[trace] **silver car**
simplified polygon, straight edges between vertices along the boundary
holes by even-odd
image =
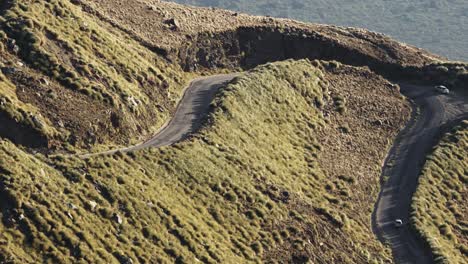
[[[439,86],[435,86],[435,90],[442,94],[449,94],[450,92],[448,88],[442,85],[437,85]]]
[[[403,221],[400,219],[395,219],[394,224],[394,226],[398,228],[403,226]]]

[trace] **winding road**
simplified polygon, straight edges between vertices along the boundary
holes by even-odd
[[[401,92],[413,101],[413,114],[406,127],[401,131],[388,155],[383,168],[382,179],[386,179],[383,185],[372,216],[373,230],[381,241],[392,247],[395,263],[432,263],[431,252],[412,230],[409,222],[412,197],[416,189],[419,175],[426,158],[436,144],[438,139],[443,132],[462,118],[468,118],[468,104],[465,96],[454,94],[446,95],[438,94],[433,88],[413,85],[401,85]],[[240,74],[238,73],[205,77],[196,79],[187,87],[172,119],[161,128],[159,132],[150,139],[135,146],[98,153],[84,155],[80,157],[135,151],[150,147],[158,147],[170,145],[182,140],[199,129],[209,110],[210,105],[220,87]],[[395,228],[394,219],[402,219],[404,224],[401,228]]]
[[[439,94],[431,87],[426,87],[411,85],[401,85],[401,92],[413,101],[413,111],[412,116],[406,127],[401,131],[387,157],[382,173],[383,185],[372,218],[374,231],[380,240],[392,248],[395,263],[432,263],[433,259],[429,248],[413,231],[410,222],[410,214],[412,197],[417,187],[419,175],[427,157],[437,143],[442,133],[454,126],[460,119],[468,118],[468,103],[465,96],[455,94],[445,95]],[[394,226],[395,219],[402,219],[404,224],[398,228]]]
[[[119,152],[128,152],[135,151],[150,147],[159,147],[171,145],[184,139],[198,130],[202,124],[204,119],[209,111],[210,105],[216,95],[216,92],[225,84],[240,75],[238,72],[231,74],[224,74],[198,78],[193,80],[185,90],[182,98],[178,104],[176,111],[174,115],[169,122],[164,125],[155,135],[148,140],[134,146],[97,153],[81,155],[82,158],[99,155],[113,154]]]

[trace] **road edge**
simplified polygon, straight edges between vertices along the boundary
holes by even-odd
[[[77,154],[69,154],[72,156],[76,156],[83,159],[95,156],[104,155],[108,155],[113,154],[117,152],[125,152],[137,147],[143,145],[148,142],[155,138],[163,132],[173,121],[175,115],[180,108],[182,103],[186,97],[188,93],[193,86],[194,83],[198,82],[215,77],[223,76],[229,74],[217,74],[215,75],[203,76],[192,79],[185,87],[182,91],[182,96],[178,100],[173,114],[168,118],[164,124],[153,133],[144,140],[136,144],[129,146],[113,149],[108,150],[100,152],[91,153],[83,154],[85,153]],[[241,74],[236,72],[230,74]]]

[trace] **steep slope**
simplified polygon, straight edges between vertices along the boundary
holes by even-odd
[[[298,59],[304,58],[313,59],[335,60],[349,65],[367,66],[378,73],[395,80],[410,79],[459,87],[468,85],[468,68],[467,64],[445,61],[439,57],[424,50],[398,42],[385,35],[360,29],[297,22],[292,20],[250,16],[229,11],[213,9],[189,7],[157,0],[104,0],[100,1],[86,0],[75,0],[85,11],[95,15],[130,34],[133,38],[141,41],[169,59],[180,64],[187,71],[199,71],[223,69],[249,69],[263,63],[293,58]]]
[[[462,27],[468,23],[468,3],[462,0],[454,1],[434,1],[420,0],[412,1],[398,0],[394,1],[376,0],[370,1],[356,0],[340,1],[308,0],[304,1],[292,0],[283,1],[277,0],[260,0],[255,1],[241,0],[172,0],[179,3],[202,6],[209,6],[258,15],[290,18],[310,22],[360,27],[387,34],[400,40],[448,57],[454,60],[461,60],[468,61],[468,51],[465,44],[468,40],[466,34],[459,34],[466,30]]]
[[[462,263],[468,256],[467,239],[468,222],[467,215],[467,206],[466,202],[468,194],[467,188],[468,148],[468,124],[465,120],[457,129],[445,136],[429,158],[422,172],[419,182],[418,188],[413,200],[412,211],[412,223],[414,227],[429,245],[432,249],[437,263]]]
[[[285,42],[293,47],[292,39],[302,43],[308,43],[317,50],[315,56],[332,56],[331,49],[343,60],[344,54],[340,54],[340,49],[347,51],[348,55],[356,55],[368,60],[369,65],[372,59],[381,64],[422,65],[432,61],[438,57],[420,49],[399,43],[384,35],[359,29],[313,24],[307,24],[291,20],[278,19],[250,16],[229,11],[199,8],[194,8],[156,0],[132,0],[128,1],[120,0],[116,1],[112,0],[95,1],[91,0],[77,0],[73,2],[81,4],[86,11],[96,14],[128,32],[154,46],[162,48],[170,55],[176,55],[183,60],[188,55],[185,49],[191,47],[190,51],[198,55],[197,60],[212,62],[216,65],[215,52],[225,51],[222,57],[229,56],[230,63],[239,66],[244,66],[242,60],[254,55],[248,53],[244,46],[249,46],[246,42],[260,46],[257,42],[262,42],[264,35],[271,33],[279,43],[270,42],[263,48],[270,49],[271,54],[266,55],[279,57],[287,51],[285,48],[282,52],[274,52],[275,46]],[[199,52],[193,47],[194,43],[199,50],[201,45],[210,50]],[[249,35],[259,32],[261,36],[255,35]],[[280,39],[290,37],[289,41]],[[134,14],[139,14],[138,18],[134,18]],[[272,61],[276,58],[264,58]],[[241,42],[234,46],[234,41]],[[235,47],[241,46],[242,50]],[[354,63],[365,63],[358,61]]]
[[[80,147],[96,144],[127,144],[138,137],[145,136],[155,130],[165,122],[170,115],[185,83],[184,77],[179,67],[168,62],[145,47],[117,30],[100,22],[66,1],[7,1],[9,6],[3,8],[1,23],[1,34],[2,42],[0,51],[2,72],[0,76],[1,85],[2,107],[1,117],[12,131],[17,124],[16,130],[23,136],[6,130],[2,134],[17,143],[35,147],[66,147],[63,142]]]
[[[420,49],[399,43],[383,35],[353,28],[306,24],[294,21],[249,16],[227,11],[194,8],[158,1],[130,0],[52,0],[46,1],[10,0],[0,3],[0,123],[0,262],[28,263],[47,262],[144,262],[254,262],[265,261],[362,263],[391,261],[391,253],[371,232],[370,217],[377,194],[382,162],[393,139],[410,115],[409,103],[399,94],[398,87],[381,76],[399,80],[445,83],[461,90],[468,81],[466,64],[440,61],[439,57]],[[82,158],[69,154],[86,152],[94,153],[120,146],[129,146],[150,137],[173,113],[188,81],[198,76],[250,69],[224,88],[212,105],[212,110],[201,130],[188,139],[173,146]]]
[[[467,65],[438,62],[437,57],[422,50],[398,43],[385,36],[358,29],[306,24],[288,20],[278,20],[237,14],[227,11],[190,8],[158,1],[89,1],[81,0],[67,1],[31,2],[24,0],[8,0],[2,5],[1,42],[2,72],[0,76],[2,101],[0,119],[12,129],[0,128],[1,135],[26,146],[73,151],[84,148],[104,149],[108,146],[125,145],[139,141],[156,131],[172,114],[183,87],[192,76],[191,71],[208,72],[242,68],[248,69],[267,62],[295,58],[336,60],[351,65],[366,66],[388,77],[418,79],[458,86],[468,82]]]
[[[2,261],[29,262],[102,261],[128,263],[129,259],[140,262],[169,262],[192,263],[197,260],[213,263],[226,262],[252,262],[261,260],[326,262],[332,260],[343,263],[389,261],[390,254],[372,235],[369,224],[372,197],[378,192],[379,163],[383,160],[389,141],[404,123],[410,107],[391,84],[365,69],[299,61],[263,65],[225,87],[214,104],[208,125],[191,140],[170,147],[84,159],[60,156],[49,158],[42,155],[31,156],[5,140],[1,144],[0,172],[2,200],[2,217],[0,239]],[[381,95],[380,104],[372,104],[376,93]]]

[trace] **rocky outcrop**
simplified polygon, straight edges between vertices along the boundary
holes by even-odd
[[[289,59],[301,59],[306,58],[310,59],[335,60],[349,65],[360,66],[366,66],[384,75],[402,70],[401,61],[397,54],[398,51],[389,46],[384,54],[379,47],[374,50],[381,52],[369,53],[360,49],[351,47],[318,33],[296,30],[266,27],[242,27],[237,30],[218,33],[202,33],[192,37],[192,42],[179,49],[177,55],[182,67],[188,71],[196,70],[200,68],[215,68],[238,67],[249,69],[264,63]]]
[[[383,37],[376,33],[349,29],[350,36],[343,37],[343,41],[338,38],[332,38],[321,33],[299,29],[264,26],[266,27],[241,27],[236,30],[230,30],[216,33],[206,32],[189,37],[189,42],[177,50],[177,59],[185,71],[194,71],[206,68],[237,68],[250,69],[268,62],[281,61],[287,59],[317,59],[330,61],[334,60],[348,65],[359,66],[365,66],[385,77],[396,80],[408,79],[436,83],[442,83],[452,86],[460,85],[466,82],[466,65],[457,63],[442,63],[427,59],[427,55],[423,52],[406,52],[405,46]],[[351,44],[345,39],[352,36],[356,39],[362,39],[363,46],[356,46],[355,39]],[[407,57],[408,53],[413,56]]]

